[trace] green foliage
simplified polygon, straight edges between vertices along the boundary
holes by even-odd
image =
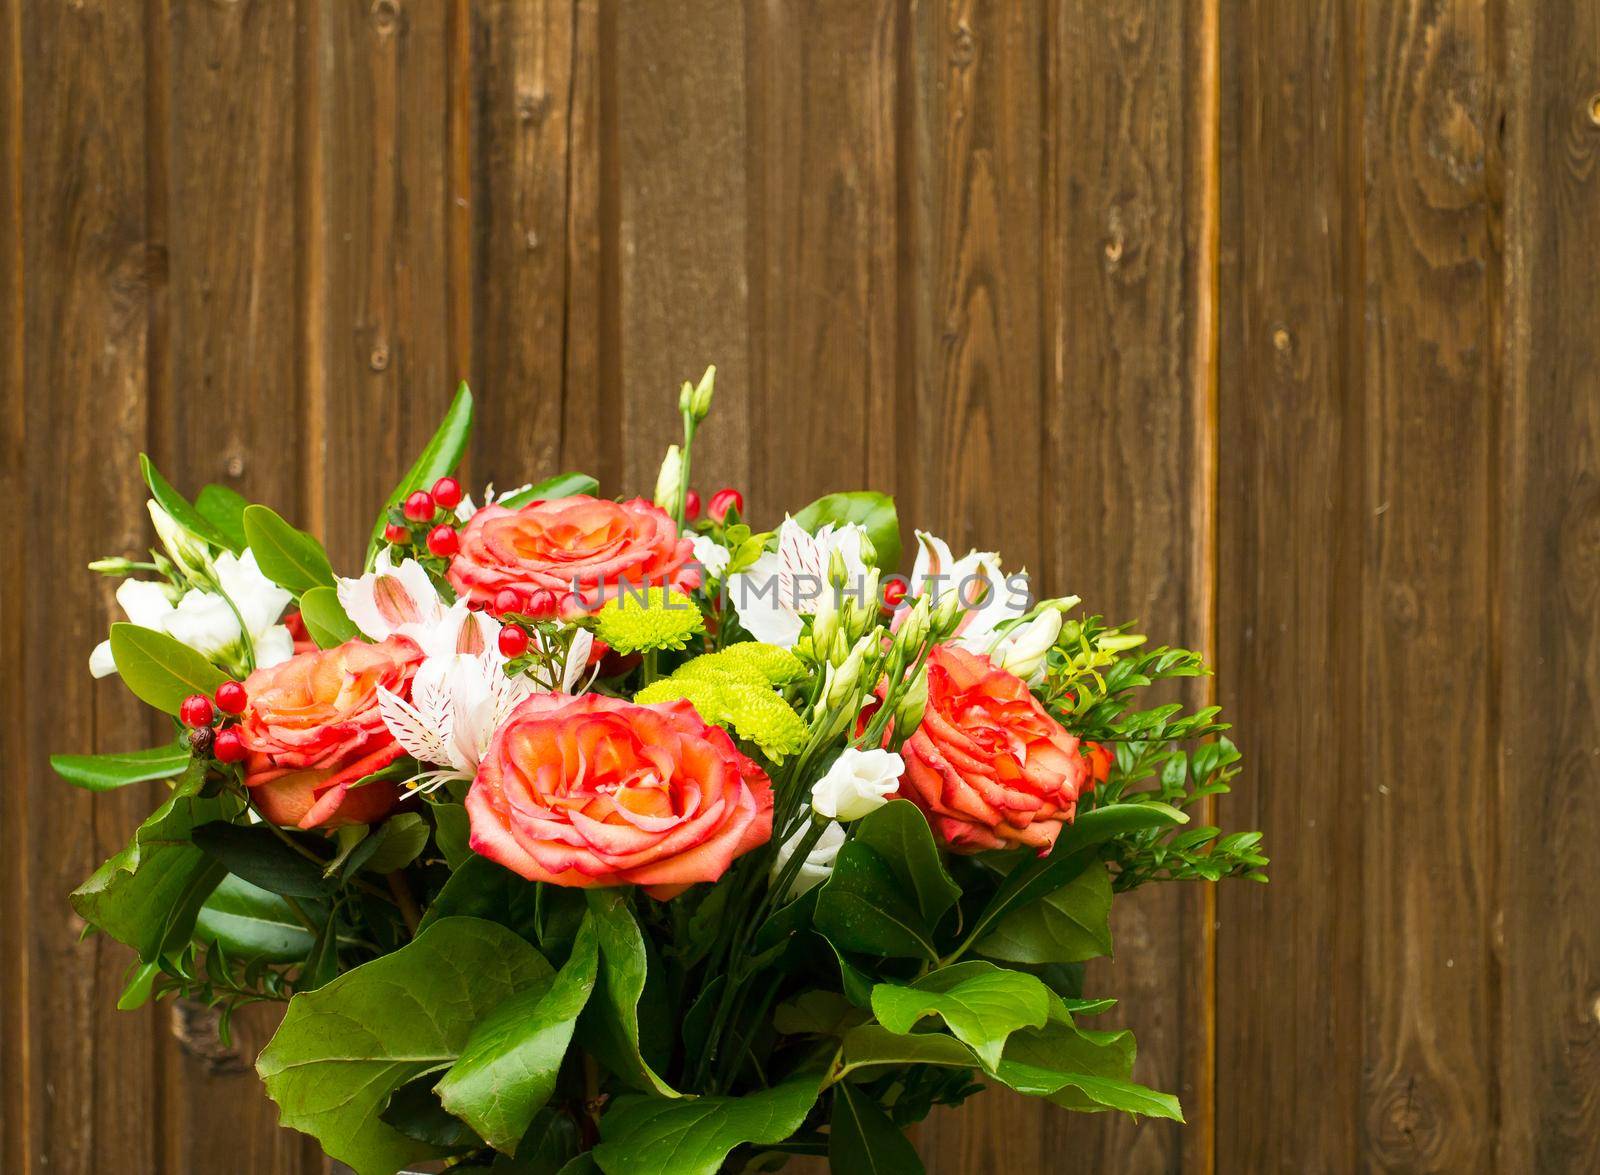
[[[249,503],[244,497],[229,487],[218,484],[208,484],[202,488],[194,503],[196,511],[211,524],[225,540],[225,546],[236,553],[242,553],[249,544],[244,528],[243,513]]]
[[[641,1047],[639,1009],[650,967],[643,934],[630,908],[626,892],[612,889],[586,891],[589,912],[599,949],[599,990],[586,1008],[579,1028],[583,1042],[617,1077],[633,1087],[668,1098],[678,1096],[647,1061]]]
[[[230,956],[250,961],[259,960],[274,963],[300,962],[310,954],[317,937],[300,919],[284,898],[230,874],[224,877],[199,910],[195,931],[197,941],[222,946]]]
[[[831,1170],[872,1175],[917,1175],[924,1169],[915,1149],[901,1131],[875,1101],[849,1082],[835,1086],[830,1121],[828,1158]]]
[[[197,509],[162,476],[147,455],[141,453],[139,458],[142,473],[153,498],[177,524],[215,548],[231,550],[237,553],[243,550],[243,544],[234,545],[234,536],[217,525],[203,512]]]
[[[828,494],[811,503],[794,515],[795,522],[812,534],[830,522],[838,526],[854,523],[864,526],[876,552],[874,565],[890,573],[899,567],[902,551],[899,521],[894,500],[891,496],[876,492],[859,491]]]
[[[891,1032],[909,1035],[924,1017],[939,1015],[957,1039],[969,1047],[989,1069],[997,1066],[1009,1035],[1020,1028],[1044,1026],[1049,1014],[1049,991],[1040,980],[1026,973],[1008,970],[974,959],[936,970],[908,985],[880,983],[873,988],[872,1009],[879,1022]]]
[[[177,716],[185,698],[193,694],[211,695],[228,677],[199,653],[164,633],[120,621],[110,627],[110,642],[113,658],[124,684],[141,700],[164,713]]]
[[[181,773],[189,764],[191,757],[189,749],[181,740],[169,745],[141,751],[92,755],[52,755],[49,760],[53,770],[70,783],[90,791],[109,791],[135,783],[169,779]]]
[[[346,613],[339,601],[336,589],[325,584],[307,589],[300,598],[301,615],[309,634],[321,649],[331,648],[355,639],[363,639],[359,629]]]
[[[369,570],[381,543],[390,508],[398,507],[412,492],[429,489],[440,478],[454,472],[458,466],[471,433],[474,412],[473,397],[465,382],[462,382],[440,424],[410,469],[390,493],[372,531],[366,563]]]
[[[334,587],[335,579],[330,562],[321,544],[311,535],[292,526],[267,506],[251,505],[244,510],[243,518],[246,535],[259,568],[266,577],[298,597],[318,586]]]
[[[1109,920],[1112,896],[1109,874],[1102,863],[1093,860],[1078,876],[1059,889],[1019,908],[998,921],[992,930],[974,945],[975,951],[990,958],[1025,964],[1071,963],[1111,954],[1112,947]]]
[[[499,500],[498,504],[514,510],[535,501],[558,499],[573,496],[597,494],[599,486],[596,479],[586,474],[575,472],[567,472],[553,477]]]

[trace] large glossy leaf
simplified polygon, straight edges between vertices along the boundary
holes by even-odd
[[[452,870],[459,870],[473,855],[470,846],[470,822],[463,803],[448,801],[439,801],[431,805],[435,823],[435,838],[438,849]]]
[[[1112,946],[1109,918],[1113,893],[1106,865],[1096,859],[1064,887],[1008,914],[973,949],[987,957],[1020,963],[1037,964],[1078,962],[1111,954]]]
[[[138,828],[128,846],[105,863],[71,895],[72,906],[83,919],[136,950],[145,962],[188,943],[202,905],[227,871],[189,840],[194,827],[229,815],[238,803],[227,795],[203,799],[196,794],[203,782],[203,768],[197,765],[189,771],[174,793]]]
[[[1019,1028],[1044,1026],[1050,1013],[1050,994],[1041,981],[1025,973],[1007,970],[974,959],[934,971],[908,985],[880,983],[873,988],[872,1009],[879,1022],[892,1032],[907,1034],[925,1017],[938,1015],[960,1041],[969,1046],[990,1069],[999,1063],[1008,1037]]]
[[[515,931],[531,942],[535,941],[536,907],[539,887],[487,858],[473,855],[454,871],[420,921],[423,928],[442,918],[465,916],[494,921]]]
[[[331,648],[363,636],[339,602],[336,589],[325,584],[307,589],[300,598],[301,617],[309,634],[321,649]]]
[[[567,472],[555,476],[502,499],[496,504],[515,509],[534,501],[555,499],[578,495],[595,495],[599,487],[596,479],[586,474],[575,472]]]
[[[1082,1030],[1057,1019],[1042,1028],[1019,1031],[1010,1040],[994,1075],[1020,1093],[1043,1097],[1074,1110],[1114,1109],[1149,1116],[1183,1120],[1177,1098],[1130,1081],[1135,1053],[1131,1032],[1098,1032]]]
[[[620,889],[593,889],[586,891],[592,925],[597,938],[600,960],[598,990],[587,1006],[578,1026],[582,1041],[613,1073],[634,1087],[669,1099],[679,1095],[658,1076],[641,1051],[639,1003],[645,992],[649,966],[643,935],[627,902],[627,891]]]
[[[503,1003],[477,1025],[460,1056],[435,1087],[444,1108],[466,1122],[496,1149],[511,1153],[529,1129],[536,1114],[551,1096],[579,1014],[589,999],[596,977],[598,958],[593,924],[586,920],[567,962],[553,978],[536,982]]]
[[[140,453],[141,471],[154,499],[177,524],[214,547],[237,552],[243,548],[234,545],[230,537],[194,506],[163,477],[145,454]]]
[[[373,835],[374,845],[364,859],[363,868],[375,873],[386,874],[403,868],[416,859],[426,845],[430,830],[426,821],[419,813],[407,812],[390,817]]]
[[[806,531],[814,533],[827,523],[840,524],[857,523],[864,527],[876,550],[876,565],[887,573],[894,572],[899,566],[902,550],[899,522],[894,499],[882,493],[859,491],[828,494],[807,505],[793,517]]]
[[[838,950],[878,956],[936,960],[938,956],[933,943],[931,931],[917,908],[908,901],[904,886],[891,865],[876,851],[852,839],[839,850],[831,875],[818,894],[814,925]]]
[[[241,553],[249,545],[243,523],[243,513],[249,504],[248,500],[230,487],[213,483],[203,487],[195,500],[195,509],[204,518],[226,539],[226,545],[236,553]]]
[[[844,1082],[835,1086],[830,1120],[828,1158],[831,1171],[865,1175],[920,1175],[924,1168],[913,1145],[873,1099],[850,1083]]]
[[[323,865],[292,847],[264,824],[247,825],[218,821],[195,828],[192,837],[196,845],[220,862],[232,873],[263,889],[292,897],[322,897],[330,894],[336,884],[325,875]],[[324,840],[284,833],[302,845],[327,844]]]
[[[854,830],[854,842],[872,849],[890,866],[906,893],[913,894],[925,927],[936,927],[943,916],[960,897],[962,891],[946,870],[926,819],[920,810],[908,800],[895,799],[860,820]]]
[[[979,1068],[981,1063],[971,1049],[952,1036],[939,1032],[896,1033],[878,1024],[866,1024],[853,1029],[845,1036],[841,1063],[844,1074],[886,1066],[897,1067],[914,1064],[922,1064],[960,1068]]]
[[[110,643],[114,661],[125,685],[140,699],[160,711],[176,716],[185,698],[193,694],[213,695],[227,677],[204,657],[167,634],[132,624],[120,622],[110,626]]]
[[[641,1096],[624,1096],[600,1119],[601,1143],[594,1149],[594,1158],[607,1175],[716,1175],[728,1153],[741,1144],[770,1145],[784,1141],[800,1127],[817,1099],[822,1075],[806,1074],[745,1097],[664,1098]]]
[[[262,573],[272,581],[298,597],[316,586],[334,586],[335,579],[330,562],[320,542],[309,534],[292,526],[267,506],[251,505],[244,512],[244,525],[250,548]]]
[[[131,752],[84,755],[50,755],[51,768],[69,782],[90,791],[107,791],[135,783],[172,778],[186,769],[191,761],[191,751],[181,741],[167,746]]]
[[[367,562],[369,569],[376,554],[388,516],[389,509],[400,504],[414,491],[430,489],[434,482],[456,470],[470,436],[474,410],[472,395],[464,380],[459,386],[450,406],[437,429],[404,477],[390,493],[372,531]]]
[[[440,919],[403,948],[353,969],[316,991],[295,995],[280,1027],[256,1063],[270,1096],[279,1104],[282,1124],[316,1136],[326,1152],[364,1175],[388,1175],[406,1164],[440,1155],[440,1148],[406,1137],[378,1116],[392,1094],[420,1074],[455,1063],[481,1019],[519,992],[550,976],[550,966],[532,947],[505,928],[476,918]]]
[[[229,958],[240,961],[294,962],[306,959],[315,944],[315,936],[295,915],[281,897],[233,875],[226,875],[200,908],[195,928],[195,936],[202,941],[221,944]]]

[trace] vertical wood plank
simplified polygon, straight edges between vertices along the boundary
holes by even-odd
[[[1363,631],[1362,745],[1364,816],[1365,1160],[1379,1167],[1452,1171],[1486,1169],[1492,1161],[1493,1094],[1492,836],[1482,815],[1493,806],[1489,633],[1489,436],[1494,326],[1486,269],[1495,261],[1484,166],[1490,113],[1489,47],[1483,6],[1418,2],[1370,10],[1364,27],[1365,291]]]
[[[1046,371],[1046,442],[1052,465],[1043,481],[1051,589],[1081,594],[1089,608],[1113,618],[1137,618],[1156,641],[1202,648],[1210,627],[1204,465],[1210,372],[1201,369],[1200,302],[1211,276],[1198,272],[1209,188],[1202,113],[1210,109],[1206,63],[1207,7],[1156,0],[1114,7],[1074,1],[1055,10],[1048,61],[1050,216],[1045,233],[1047,329],[1052,331]],[[1190,1123],[1185,1127],[1113,1116],[1046,1119],[1045,1153],[1075,1152],[1086,1169],[1205,1171],[1210,1167],[1212,1100],[1208,898],[1199,887],[1161,886],[1121,898],[1113,915],[1116,964],[1091,967],[1090,987],[1112,992],[1140,1044],[1136,1079],[1179,1094]]]
[[[747,484],[750,374],[747,248],[748,202],[746,155],[745,19],[741,7],[704,0],[672,5],[630,5],[613,15],[615,179],[618,186],[617,229],[622,455],[620,493],[651,496],[663,449],[681,435],[675,400],[681,380],[697,378],[709,362],[718,365],[717,404],[696,445],[692,479],[703,489]]]
[[[751,365],[750,507],[771,522],[826,492],[866,486],[870,453],[886,450],[893,436],[874,436],[875,407],[895,397],[897,287],[897,62],[901,4],[877,1],[832,8],[822,21],[811,4],[786,2],[750,4],[746,74],[750,115]]]
[[[15,843],[7,856],[6,998],[19,1012],[7,1025],[7,1086],[16,1085],[5,1146],[7,1169],[91,1172],[116,1164],[151,1170],[159,1166],[160,1072],[155,1012],[117,1013],[112,1005],[129,958],[124,948],[101,937],[78,943],[81,926],[65,905],[64,896],[122,844],[154,803],[154,785],[94,798],[65,786],[46,766],[51,749],[116,749],[150,745],[143,708],[116,682],[93,682],[86,672],[86,653],[103,635],[111,608],[110,586],[78,570],[95,555],[144,547],[149,529],[130,459],[146,438],[149,256],[146,211],[144,11],[141,6],[88,2],[72,6],[28,6],[10,16],[9,118],[20,120],[8,143],[17,171],[11,190],[22,238],[8,324],[19,352],[7,365],[20,376],[19,396],[6,410],[7,450],[28,557],[27,581],[7,587],[5,704],[12,779],[4,794],[4,823]]]
[[[1500,640],[1497,691],[1502,880],[1496,924],[1504,970],[1499,1030],[1500,1170],[1579,1171],[1600,1168],[1600,936],[1593,914],[1600,899],[1600,871],[1593,848],[1600,831],[1600,376],[1593,316],[1600,295],[1600,17],[1593,5],[1578,2],[1504,5],[1507,85],[1504,362],[1497,451],[1500,531],[1496,579]]]
[[[151,452],[164,472],[191,495],[205,482],[218,481],[297,518],[303,516],[304,455],[296,360],[297,321],[295,104],[297,35],[293,8],[256,2],[220,6],[162,3],[152,7],[150,104],[151,228],[159,258],[151,315]],[[319,1153],[307,1138],[277,1128],[277,1115],[252,1068],[282,1009],[253,1007],[236,1018],[231,1047],[216,1039],[215,1017],[195,1007],[175,1006],[161,1009],[166,1047],[163,1161],[171,1170],[273,1172],[308,1169]],[[122,476],[136,478],[136,468],[127,460]]]
[[[310,436],[307,521],[324,537],[336,567],[356,565],[385,496],[435,428],[466,365],[466,357],[450,354],[451,298],[449,286],[450,52],[445,5],[407,0],[341,0],[327,4],[305,3],[299,18],[309,28],[301,75],[308,80],[302,151],[308,158],[302,198],[307,225],[303,362]]]
[[[1216,1170],[1345,1170],[1360,1154],[1362,1057],[1361,806],[1353,802],[1348,754],[1360,745],[1361,534],[1371,520],[1362,507],[1360,190],[1347,182],[1359,161],[1360,83],[1355,5],[1342,0],[1291,6],[1264,1],[1223,9],[1224,126],[1221,436],[1219,699],[1245,753],[1244,773],[1222,807],[1229,828],[1262,828],[1273,862],[1267,887],[1229,882],[1218,889]],[[1296,702],[1290,683],[1317,682],[1313,695]]]

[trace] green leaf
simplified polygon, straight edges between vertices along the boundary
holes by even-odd
[[[305,959],[315,944],[315,937],[298,919],[281,897],[235,876],[224,877],[199,910],[195,930],[195,936],[205,943],[220,943],[230,958],[246,961],[293,962]]]
[[[467,916],[495,922],[520,934],[531,942],[534,937],[538,886],[485,857],[472,855],[452,874],[421,919],[420,929],[425,929],[433,922],[443,918]]]
[[[194,502],[196,511],[211,524],[226,541],[225,545],[235,553],[242,553],[248,544],[243,522],[243,513],[250,502],[230,487],[213,483],[203,487]]]
[[[850,1083],[840,1083],[835,1086],[830,1121],[828,1157],[831,1171],[870,1175],[920,1175],[924,1168],[914,1146],[872,1098]]]
[[[546,1107],[536,1114],[532,1125],[517,1147],[515,1155],[498,1154],[489,1169],[490,1175],[559,1175],[568,1169],[568,1164],[579,1158],[588,1159],[588,1152],[579,1153],[580,1137],[577,1124],[569,1114]],[[598,1171],[591,1161],[587,1171]]]
[[[898,569],[902,551],[899,522],[894,499],[882,493],[860,491],[834,493],[823,496],[805,507],[793,517],[809,533],[814,533],[827,523],[839,525],[854,523],[864,526],[877,552],[876,565],[887,573]]]
[[[316,1136],[325,1151],[365,1175],[387,1175],[412,1162],[440,1156],[440,1148],[407,1137],[381,1120],[380,1112],[395,1091],[420,1074],[455,1063],[480,1020],[515,994],[551,974],[550,966],[531,946],[503,927],[476,919],[438,920],[406,946],[345,973],[318,990],[294,996],[279,1029],[257,1060],[257,1069],[279,1109],[281,1124]]]
[[[228,536],[199,511],[162,476],[146,454],[141,453],[139,458],[142,473],[154,499],[176,523],[213,547],[232,550],[237,553],[241,548],[233,546]]]
[[[628,891],[615,888],[585,890],[585,894],[599,948],[599,991],[587,1006],[580,1021],[579,1032],[584,1045],[612,1072],[634,1087],[669,1099],[680,1096],[656,1074],[641,1052],[638,1008],[648,978],[648,960],[643,935],[627,902]]]
[[[250,548],[262,573],[275,583],[298,596],[317,586],[334,586],[335,579],[330,562],[321,544],[313,536],[292,526],[267,506],[251,504],[244,512],[244,525]]]
[[[82,755],[51,755],[49,761],[53,770],[73,785],[93,791],[108,791],[131,784],[171,778],[181,773],[191,761],[190,749],[181,742],[166,746],[132,752]]]
[[[497,504],[514,510],[536,500],[551,500],[579,495],[595,495],[598,491],[599,485],[597,480],[589,475],[576,472],[565,472],[499,500]]]
[[[775,1008],[772,1017],[773,1026],[778,1032],[791,1035],[808,1034],[840,1036],[867,1018],[863,1011],[842,994],[824,989],[809,989]]]
[[[473,855],[470,846],[470,821],[463,804],[455,802],[438,802],[431,805],[435,821],[435,839],[440,852],[451,870],[459,870]]]
[[[1108,871],[1102,862],[1092,861],[1078,876],[1062,888],[1008,914],[973,949],[986,956],[1011,962],[1033,964],[1079,962],[1113,953],[1109,920],[1112,892]]]
[[[346,613],[339,601],[335,587],[323,585],[307,589],[300,598],[300,611],[307,630],[320,649],[332,648],[352,640],[363,639],[359,629]]]
[[[891,865],[876,851],[852,839],[840,848],[832,873],[819,892],[815,915],[815,927],[839,950],[885,957],[917,958],[933,961],[938,958],[929,929],[918,910],[906,901],[902,884]]]
[[[160,711],[177,716],[185,698],[193,694],[213,695],[227,677],[202,655],[167,634],[120,621],[110,627],[110,641],[113,658],[124,683],[140,699]]]
[[[435,1087],[444,1108],[470,1125],[498,1151],[513,1152],[556,1087],[558,1073],[580,1015],[595,984],[598,962],[597,945],[591,922],[586,920],[567,962],[553,978],[534,983],[504,1002],[477,1025],[458,1059]]]
[[[931,1015],[939,1015],[958,1039],[973,1049],[988,1068],[998,1064],[1010,1033],[1024,1027],[1040,1027],[1046,1023],[1050,1009],[1048,989],[1035,977],[974,959],[934,971],[908,986],[881,982],[873,988],[872,1009],[879,1022],[892,1032],[910,1034],[921,1019]]]
[[[902,892],[914,894],[924,925],[934,928],[962,893],[945,868],[924,814],[909,800],[895,799],[856,822],[853,840],[875,851],[888,865],[902,884]]]
[[[375,873],[386,874],[402,869],[416,859],[426,845],[429,834],[427,822],[420,814],[407,812],[392,816],[381,827],[375,837],[376,845],[365,859],[363,868]]]
[[[379,546],[390,508],[400,505],[414,491],[430,489],[434,482],[456,470],[470,436],[473,418],[473,397],[464,380],[459,385],[451,404],[437,429],[406,475],[389,495],[372,532],[367,563],[369,569]]]
[[[979,1068],[981,1063],[972,1050],[953,1037],[941,1032],[915,1032],[908,1034],[895,1033],[878,1024],[866,1024],[853,1029],[845,1036],[841,1062],[841,1072],[847,1074],[856,1070],[884,1066],[900,1067],[915,1064],[960,1068]]]
[[[331,914],[322,927],[296,979],[296,992],[310,992],[325,986],[338,976],[340,971],[338,951],[337,922]]]
[[[801,1126],[817,1099],[822,1075],[813,1073],[795,1077],[781,1084],[743,1097],[664,1098],[641,1096],[624,1096],[600,1119],[601,1143],[593,1150],[594,1159],[608,1175],[717,1175],[726,1156],[740,1144],[771,1145],[786,1140]]]
[[[193,830],[193,842],[233,873],[258,887],[280,895],[314,898],[328,896],[334,887],[318,863],[293,849],[266,825],[244,825],[216,820]],[[317,844],[321,838],[300,838],[296,843]]]
[[[1183,1121],[1178,1099],[1130,1081],[1135,1053],[1131,1032],[1091,1032],[1054,1020],[1042,1029],[1017,1032],[1007,1045],[1003,1059],[993,1071],[995,1076],[1013,1089],[1026,1094],[1043,1097],[1074,1110],[1114,1109],[1149,1116]]]
[[[145,962],[189,943],[201,905],[225,875],[226,869],[190,842],[195,826],[229,815],[237,802],[228,797],[201,798],[196,794],[204,781],[203,765],[191,768],[178,788],[136,831],[128,846],[106,862],[70,896],[74,910],[87,922],[134,949]]]
[[[428,1072],[407,1082],[392,1093],[380,1114],[380,1119],[405,1136],[450,1152],[476,1148],[482,1145],[482,1140],[469,1126],[444,1108],[434,1088],[437,1072]]]

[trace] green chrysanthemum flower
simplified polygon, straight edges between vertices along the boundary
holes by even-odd
[[[643,601],[631,591],[607,603],[596,617],[596,635],[618,652],[625,654],[655,650],[680,650],[685,648],[690,638],[704,631],[704,621],[699,609],[686,594],[663,588],[649,588]]]
[[[776,686],[786,685],[806,677],[806,667],[793,653],[779,646],[758,642],[745,642],[729,646],[713,656],[722,663],[733,666],[748,666],[759,672],[769,684]]]
[[[703,668],[699,673],[683,674],[683,670],[669,678],[659,680],[641,689],[633,699],[641,705],[682,699],[689,701],[707,722],[729,728],[740,738],[755,744],[769,758],[778,763],[804,745],[808,730],[803,720],[765,681],[751,682],[734,673],[726,672],[715,673]]]

